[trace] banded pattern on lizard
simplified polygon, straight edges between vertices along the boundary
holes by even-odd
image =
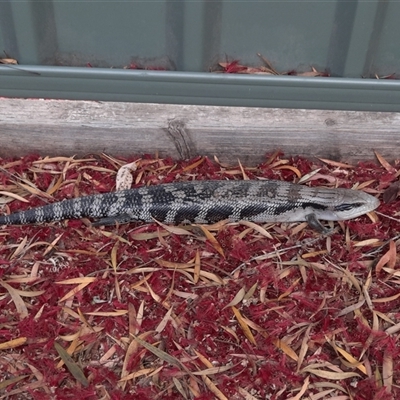
[[[77,219],[86,217],[97,219],[95,225],[107,225],[137,221],[151,222],[155,219],[163,223],[171,224],[190,223],[214,223],[221,220],[228,219],[232,221],[247,220],[259,223],[270,222],[294,222],[307,221],[313,228],[322,232],[326,231],[318,220],[348,220],[372,211],[380,205],[378,199],[361,191],[339,188],[333,189],[318,187],[309,187],[283,181],[269,180],[246,180],[244,181],[202,181],[180,182],[125,190],[109,193],[86,196],[62,201],[28,210],[0,216],[0,225],[25,224],[33,224],[68,219]]]

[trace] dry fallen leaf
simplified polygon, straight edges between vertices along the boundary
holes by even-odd
[[[1,280],[0,281],[0,285],[4,287],[8,292],[15,306],[20,319],[21,320],[27,317],[28,315],[28,310],[26,305],[22,298],[16,289],[11,286],[5,282]]]
[[[0,351],[10,349],[15,348],[22,345],[26,343],[27,339],[26,337],[19,337],[19,338],[7,341],[7,342],[0,343]]]
[[[58,343],[54,341],[54,346],[57,352],[63,361],[65,365],[69,371],[74,377],[77,381],[81,383],[84,387],[88,387],[89,383],[82,370],[76,363],[63,347]]]
[[[232,306],[231,308],[242,329],[244,334],[247,338],[252,344],[256,345],[256,342],[254,337],[248,325],[245,321],[240,312],[236,307]]]
[[[226,305],[225,305],[223,309],[227,308],[231,306],[234,306],[240,303],[243,299],[246,293],[244,287],[242,287],[237,293],[231,301]]]
[[[16,59],[8,58],[0,58],[0,64],[11,65],[18,65],[18,61]]]
[[[393,173],[394,174],[396,173],[396,169],[390,165],[390,164],[379,152],[375,151],[375,154],[377,158],[380,163],[389,173]]]

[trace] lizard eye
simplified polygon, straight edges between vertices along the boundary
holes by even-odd
[[[364,204],[362,203],[345,203],[334,207],[334,211],[349,211],[356,208],[360,207]]]

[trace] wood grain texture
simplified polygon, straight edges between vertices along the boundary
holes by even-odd
[[[116,155],[127,155],[158,152],[162,156],[166,155],[178,158],[187,158],[197,155],[217,156],[223,162],[235,162],[239,159],[247,165],[253,165],[261,161],[266,154],[280,148],[286,155],[296,155],[308,157],[320,157],[351,162],[374,159],[374,149],[390,160],[399,157],[400,131],[400,113],[283,109],[153,104],[57,100],[11,99],[0,98],[0,156],[17,156],[33,153],[44,155],[82,155],[104,152]]]

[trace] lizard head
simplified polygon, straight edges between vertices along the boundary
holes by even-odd
[[[336,189],[339,195],[336,202],[325,211],[326,215],[320,217],[321,219],[332,220],[345,220],[352,219],[372,211],[378,207],[380,203],[377,198],[362,191],[345,189]]]

